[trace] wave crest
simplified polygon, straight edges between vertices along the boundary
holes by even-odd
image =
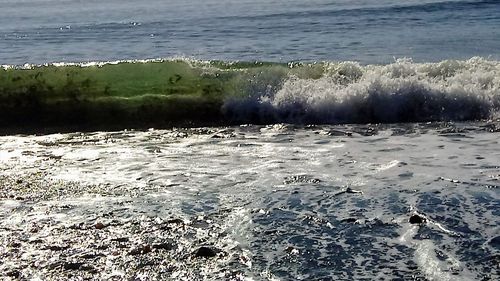
[[[486,119],[499,109],[500,101],[500,63],[478,58],[473,58],[466,61],[445,61],[437,63],[414,63],[408,59],[402,59],[388,65],[380,66],[362,66],[355,62],[325,63],[323,75],[316,79],[291,76],[284,80],[275,92],[256,92],[242,100],[228,99],[223,108],[225,115],[239,122],[266,123],[278,122],[299,123],[361,123],[396,122],[452,121]]]

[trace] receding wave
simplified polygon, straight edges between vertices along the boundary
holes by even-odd
[[[0,123],[1,127],[30,126],[71,126],[108,127],[189,125],[224,125],[246,123],[272,123],[281,122],[309,124],[446,121],[457,121],[487,119],[496,116],[500,105],[500,62],[477,58],[464,61],[449,60],[435,63],[415,63],[405,58],[386,65],[362,65],[354,62],[289,63],[197,61],[186,59],[111,62],[101,63],[4,66],[0,73]]]

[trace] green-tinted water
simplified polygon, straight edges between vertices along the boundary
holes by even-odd
[[[225,98],[245,96],[251,88],[273,85],[277,87],[290,71],[289,66],[281,64],[247,63],[198,62],[183,60],[171,61],[123,62],[117,64],[71,65],[56,66],[52,65],[23,68],[7,68],[0,71],[0,90],[1,126],[26,124],[43,125],[66,125],[74,123],[81,125],[94,125],[108,123],[140,124],[145,123],[159,124],[176,123],[180,121],[212,121],[219,118],[220,108]]]

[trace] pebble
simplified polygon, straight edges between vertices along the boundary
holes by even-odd
[[[415,214],[416,215],[412,215],[409,219],[410,224],[420,224],[425,223],[426,220],[425,217],[423,217],[419,215]]]
[[[100,230],[101,229],[105,228],[105,225],[103,223],[99,222],[95,224],[95,228]]]
[[[65,263],[63,266],[65,270],[78,270],[82,267],[84,263],[79,262],[76,262],[72,263]]]
[[[355,218],[347,218],[342,220],[341,221],[341,222],[348,223],[354,223],[358,220]]]
[[[15,270],[8,272],[5,274],[9,277],[12,277],[17,279],[20,278],[21,274],[19,271]]]
[[[202,246],[195,252],[195,256],[198,257],[202,257],[206,258],[211,257],[215,257],[220,250],[212,247]]]

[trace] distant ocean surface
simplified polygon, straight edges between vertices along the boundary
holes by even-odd
[[[222,0],[148,1],[111,0],[0,0],[0,280],[201,280],[262,281],[293,280],[500,281],[500,0],[479,1],[348,0],[274,1]]]
[[[382,64],[393,62],[395,58],[408,57],[417,62],[429,62],[450,59],[467,59],[476,55],[497,61],[500,57],[500,0],[455,0],[447,1],[425,0],[355,0],[313,0],[309,1],[285,0],[272,1],[254,0],[202,0],[170,1],[152,0],[142,1],[120,0],[0,0],[0,64],[13,64],[59,62],[74,62],[179,57],[188,57],[207,60],[270,61],[278,62],[299,61],[353,61]]]

